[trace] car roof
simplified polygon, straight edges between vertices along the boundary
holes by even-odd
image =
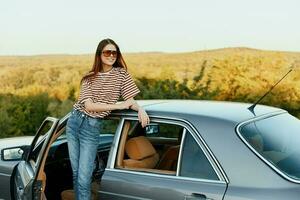
[[[172,117],[178,117],[179,115],[182,117],[189,115],[206,117],[215,118],[237,122],[239,122],[259,116],[266,114],[275,112],[284,111],[282,109],[274,107],[262,105],[257,105],[254,110],[255,114],[251,113],[248,109],[252,104],[247,103],[235,102],[220,101],[200,100],[137,100],[138,104],[144,108],[149,114],[156,115],[166,115]],[[132,111],[128,110],[126,111],[117,111],[112,113],[120,113],[125,114],[132,113]]]

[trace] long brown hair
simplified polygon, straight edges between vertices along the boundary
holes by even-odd
[[[107,38],[107,39],[102,40],[98,45],[95,55],[94,62],[92,69],[90,70],[88,74],[84,75],[82,79],[81,78],[81,82],[85,79],[91,77],[95,75],[103,69],[102,63],[101,56],[103,49],[106,45],[111,44],[115,46],[117,51],[117,57],[115,62],[113,65],[113,67],[120,67],[125,69],[126,70],[127,70],[127,66],[124,60],[119,47],[112,39]]]

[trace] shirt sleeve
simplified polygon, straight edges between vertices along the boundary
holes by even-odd
[[[124,81],[121,88],[121,95],[124,100],[127,100],[131,98],[136,96],[140,91],[133,80],[131,76],[127,71],[124,76]]]
[[[83,103],[88,100],[90,99],[92,100],[93,98],[92,91],[90,83],[87,78],[85,79],[84,79],[82,83],[80,92],[79,103]]]

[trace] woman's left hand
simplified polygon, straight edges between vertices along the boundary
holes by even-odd
[[[140,124],[141,122],[142,127],[144,127],[151,122],[150,121],[150,120],[148,115],[144,109],[140,107],[138,111],[138,116]]]

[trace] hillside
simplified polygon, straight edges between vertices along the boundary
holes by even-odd
[[[258,90],[267,87],[282,76],[289,68],[296,59],[300,60],[300,53],[288,52],[268,51],[246,48],[226,48],[220,49],[194,52],[178,53],[134,53],[124,54],[130,73],[136,78],[142,77],[146,77],[150,79],[172,79],[180,81],[185,78],[191,80],[199,73],[205,61],[205,73],[204,80],[209,78],[211,81],[211,87],[219,87],[223,91],[233,86],[232,81],[240,87],[244,87],[246,92],[250,88]],[[74,89],[78,92],[80,77],[89,70],[93,60],[93,54],[85,55],[49,55],[27,56],[4,56],[0,57],[0,94],[10,93],[20,95],[30,95],[37,94],[41,92],[48,92],[50,95],[62,100],[67,98],[67,90]],[[300,73],[295,71],[280,86],[288,85],[292,88],[299,84]],[[294,89],[299,91],[299,87]]]
[[[129,69],[142,93],[137,96],[138,99],[205,99],[229,101],[254,102],[258,99],[289,70],[293,63],[300,63],[295,61],[300,60],[300,53],[288,52],[268,51],[246,48],[226,48],[213,50],[179,53],[162,53],[156,52],[123,54]],[[0,138],[21,135],[32,135],[46,116],[62,117],[70,110],[79,92],[79,83],[83,74],[90,70],[93,60],[93,54],[87,55],[48,55],[26,56],[0,56]],[[292,114],[300,118],[300,75],[299,66],[295,66],[294,70],[260,103],[279,107],[287,110]]]
[[[180,53],[160,53],[156,52],[148,53],[134,53],[124,54],[128,69],[135,78],[145,77],[149,79],[168,79],[180,81],[184,79],[188,79],[190,85],[192,79],[199,74],[202,67],[204,67],[204,76],[202,81],[210,82],[210,88],[214,89],[218,88],[220,92],[218,99],[228,99],[228,95],[238,95],[235,93],[251,96],[251,93],[262,93],[288,71],[295,60],[300,60],[300,53],[288,52],[268,51],[246,48],[225,48],[220,49],[204,51]],[[93,54],[85,55],[48,55],[8,57],[0,56],[0,94],[10,93],[25,96],[38,94],[42,92],[46,92],[57,99],[63,100],[67,98],[70,90],[74,90],[78,93],[79,85],[79,81],[82,75],[88,71],[93,61]],[[291,100],[295,101],[299,96],[300,75],[299,70],[295,70],[278,86],[277,90],[285,90],[290,89],[293,94],[288,95],[284,94],[279,100]],[[287,99],[283,97],[292,95]]]

